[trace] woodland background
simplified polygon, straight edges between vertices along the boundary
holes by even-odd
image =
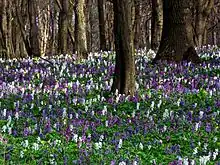
[[[21,58],[39,56],[62,54],[66,53],[71,54],[78,52],[79,56],[85,57],[88,52],[93,52],[101,50],[114,50],[114,43],[113,22],[114,16],[113,5],[113,1],[109,0],[0,0],[0,57],[4,59],[13,58]],[[133,7],[132,20],[132,25],[134,32],[134,46],[136,49],[145,47],[155,50],[158,48],[161,36],[163,19],[162,14],[162,0],[135,0]],[[215,45],[220,45],[220,0],[215,0],[214,4],[204,0],[192,0],[191,9],[192,17],[194,20],[192,25],[194,34],[194,43],[197,47],[208,44]]]

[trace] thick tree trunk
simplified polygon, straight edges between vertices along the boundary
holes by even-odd
[[[98,5],[99,21],[99,26],[100,42],[100,49],[102,50],[106,50],[106,43],[105,30],[105,26],[104,11],[104,0],[98,0]]]
[[[152,23],[151,32],[152,36],[151,45],[151,49],[155,50],[159,47],[159,43],[160,43],[162,33],[163,19],[163,4],[162,0],[152,0]]]
[[[135,89],[135,64],[134,60],[133,43],[132,21],[132,4],[133,6],[132,0],[117,0],[115,1],[114,2],[114,28],[115,40],[116,58],[116,62],[114,79],[112,89],[113,93],[116,89],[120,92],[118,93],[129,95],[127,94],[134,95]]]
[[[164,0],[163,3],[163,26],[162,37],[159,49],[155,58],[152,62],[156,62],[158,60],[163,60],[179,62],[187,60],[196,63],[200,62],[200,60],[194,48],[191,22],[189,0],[179,1],[181,0]]]
[[[69,4],[68,0],[61,0],[61,6],[59,16],[59,30],[58,34],[59,32],[58,39],[58,52],[61,54],[66,54],[67,52],[67,38],[68,30],[67,32],[68,28],[68,10]]]
[[[75,3],[75,16],[76,14],[75,21],[75,33],[76,47],[77,55],[79,59],[86,58],[87,58],[87,45],[86,28],[86,22],[84,10],[85,2],[85,0],[76,0]]]

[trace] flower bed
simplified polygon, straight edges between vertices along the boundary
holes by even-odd
[[[76,62],[70,55],[47,58],[48,61],[41,59],[27,59],[20,62],[13,60],[1,62],[0,69],[0,155],[0,164],[118,164],[122,165],[129,164],[215,164],[219,164],[219,150],[220,146],[219,139],[220,81],[219,77],[220,71],[219,48],[210,48],[200,51],[200,55],[206,59],[210,56],[213,60],[208,60],[198,66],[189,63],[177,64],[170,64],[162,63],[157,66],[150,65],[148,58],[144,55],[136,56],[136,69],[137,73],[136,86],[138,92],[132,97],[117,94],[109,95],[108,92],[111,87],[114,68],[114,52],[106,52],[90,54],[89,59],[82,62]]]

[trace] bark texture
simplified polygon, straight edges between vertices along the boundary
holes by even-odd
[[[86,28],[86,22],[84,10],[85,2],[85,0],[76,0],[75,3],[75,12],[76,16],[75,21],[76,19],[75,26],[75,32],[76,48],[77,54],[79,59],[86,58],[87,58],[87,45]]]
[[[152,23],[151,32],[152,36],[151,41],[151,49],[156,50],[159,46],[160,41],[161,39],[163,23],[163,4],[162,0],[152,0]]]
[[[68,26],[68,10],[69,4],[68,0],[61,0],[61,6],[59,16],[59,29],[58,46],[58,52],[61,54],[66,54],[67,52],[67,42]]]
[[[99,25],[100,41],[100,49],[102,50],[106,50],[106,41],[105,30],[105,26],[104,11],[104,0],[98,0],[98,5],[99,21]]]
[[[188,0],[164,0],[163,3],[163,26],[162,37],[158,52],[153,62],[155,62],[158,60],[163,60],[179,62],[187,60],[187,61],[191,61],[195,63],[199,63],[200,61],[199,57],[196,52],[194,48],[193,40],[193,36],[191,23],[190,6],[190,1]]]
[[[195,19],[193,27],[194,31],[194,35],[193,36],[194,38],[194,42],[197,47],[201,47],[203,45],[207,43],[207,26],[208,16],[210,15],[211,11],[211,10],[214,6],[214,0],[194,0],[194,4],[193,4],[195,9],[194,14]]]
[[[28,11],[30,26],[29,37],[30,47],[30,51],[29,56],[34,57],[39,57],[41,55],[40,50],[39,35],[39,31],[37,23],[37,16],[36,5],[36,1],[34,0],[28,0]]]
[[[116,58],[116,62],[114,78],[112,89],[113,93],[116,89],[120,92],[118,93],[129,95],[127,94],[134,95],[135,89],[135,65],[134,61],[133,44],[132,20],[132,7],[133,3],[132,0],[117,0],[115,1],[114,2],[114,28],[115,40]]]

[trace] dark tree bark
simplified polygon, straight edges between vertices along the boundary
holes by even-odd
[[[38,57],[40,56],[40,52],[39,35],[39,31],[37,23],[37,18],[36,5],[34,0],[28,0],[28,12],[30,24],[29,40],[30,44],[31,54],[28,54],[32,57]]]
[[[160,41],[162,33],[163,19],[163,4],[162,0],[151,0],[152,2],[152,20],[151,18],[152,22],[151,31],[152,36],[151,41],[151,49],[156,50],[159,46]]]
[[[141,17],[140,4],[140,0],[136,0],[134,1],[135,9],[134,24],[134,48],[137,49],[139,48],[140,42],[141,37],[140,39],[141,30],[140,32],[141,28],[140,30],[141,21]]]
[[[100,49],[102,50],[106,50],[106,41],[105,30],[105,26],[104,11],[104,0],[98,0],[98,5],[99,21],[99,25],[100,41]]]
[[[114,79],[112,87],[112,92],[115,92],[116,88],[121,94],[131,95],[134,95],[135,89],[135,64],[134,60],[133,43],[132,21],[132,9],[133,1],[131,0],[115,0],[114,3],[114,27],[115,41],[116,59],[116,63],[115,70]]]
[[[67,52],[67,43],[68,27],[68,10],[69,4],[68,0],[61,0],[60,4],[61,4],[59,16],[59,30],[58,34],[59,32],[58,39],[58,52],[61,54],[66,54]]]
[[[153,62],[155,62],[158,60],[163,60],[179,62],[187,60],[196,63],[200,62],[199,56],[197,54],[194,48],[191,22],[190,9],[190,1],[188,0],[164,0],[163,3],[163,26],[162,37],[158,52]]]

